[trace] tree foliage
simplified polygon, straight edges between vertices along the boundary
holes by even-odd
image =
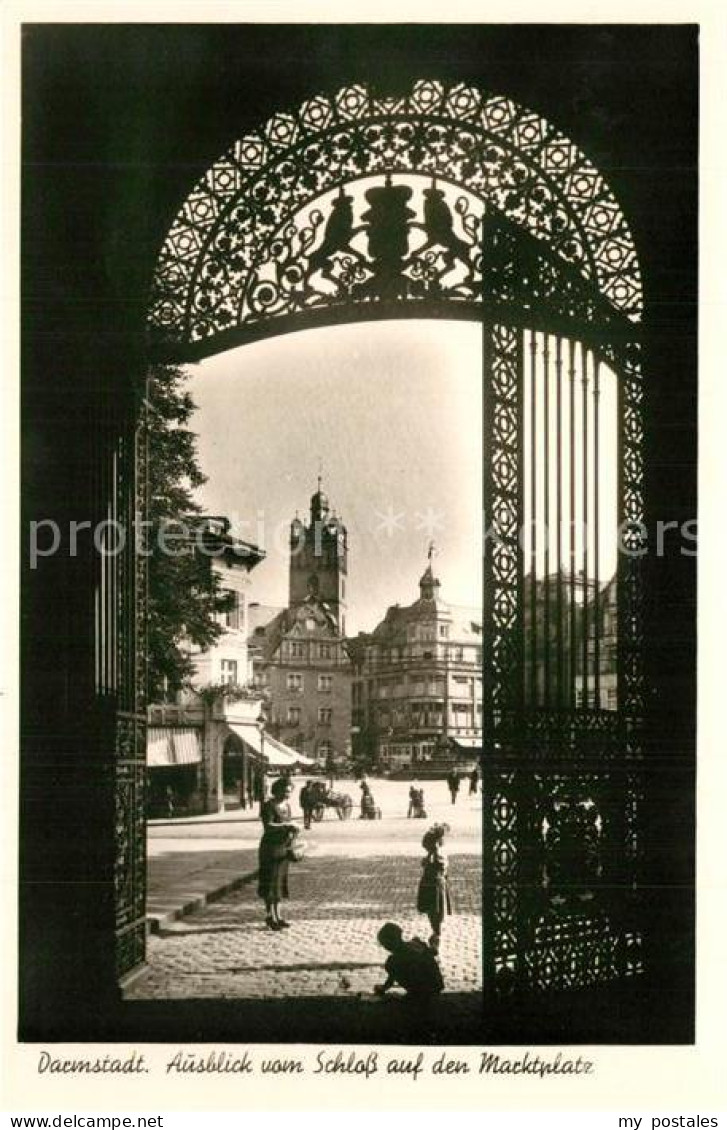
[[[197,437],[188,426],[196,407],[187,387],[188,375],[183,368],[157,365],[152,368],[148,386],[147,412],[149,447],[149,533],[152,551],[149,561],[149,620],[148,624],[149,696],[151,702],[169,700],[189,679],[194,669],[189,645],[207,649],[224,631],[217,616],[229,607],[230,598],[222,589],[209,554],[201,552],[193,536],[194,520],[202,512],[192,493],[207,481],[198,462]]]

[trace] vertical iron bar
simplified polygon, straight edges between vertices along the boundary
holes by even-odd
[[[600,640],[603,612],[601,605],[599,556],[600,552],[600,512],[599,483],[600,475],[599,446],[599,410],[600,388],[600,360],[594,355],[593,419],[594,443],[594,469],[593,474],[594,484],[593,511],[594,533],[594,585],[595,597],[594,634],[594,658],[595,672],[594,693],[596,708],[601,710],[600,683]]]
[[[91,543],[89,547],[89,565],[94,587],[94,680],[96,697],[101,693],[101,581]],[[100,472],[102,457],[102,430],[97,414],[88,421],[89,430],[92,437],[92,520],[95,524],[101,509],[102,485]]]
[[[589,624],[588,603],[589,581],[589,555],[588,551],[589,533],[589,517],[588,494],[589,487],[588,464],[588,350],[583,343],[581,347],[582,369],[582,425],[583,429],[582,444],[583,473],[582,478],[583,554],[583,605],[582,626],[583,706],[586,710],[589,703],[589,683],[588,660],[589,655],[588,638]]]
[[[491,1006],[494,990],[495,944],[495,844],[494,839],[495,773],[493,767],[495,747],[494,698],[494,538],[494,472],[493,468],[495,433],[494,413],[493,328],[488,317],[483,316],[482,351],[483,477],[482,494],[485,529],[483,552],[483,586],[482,677],[482,718],[483,772],[481,797],[482,811],[482,918],[481,922],[483,1010]],[[483,293],[483,306],[488,298]]]
[[[100,570],[102,578],[102,691],[106,695],[110,688],[109,638],[110,634],[109,612],[110,600],[109,588],[108,559],[103,551],[105,542],[99,537],[93,551],[98,553]],[[110,487],[109,460],[110,436],[111,434],[107,388],[102,390],[103,402],[103,441],[102,474],[103,490],[100,517],[102,523],[108,516],[108,499]]]
[[[537,425],[537,393],[536,360],[537,343],[535,331],[530,330],[530,365],[531,433],[530,440],[531,454],[531,513],[530,517],[531,559],[531,579],[530,608],[531,615],[530,654],[531,688],[530,705],[534,707],[538,705],[539,696],[538,691],[537,650],[538,642],[537,607],[537,456],[536,447]]]
[[[544,706],[550,708],[550,562],[550,512],[549,501],[550,479],[549,472],[550,450],[550,423],[549,419],[550,407],[549,385],[550,375],[550,356],[549,337],[546,332],[543,336],[543,396],[544,418],[543,455],[544,513],[545,542],[544,547],[544,619],[543,640],[544,658],[543,662],[544,684]]]
[[[112,481],[111,486],[111,500],[112,522],[110,530],[110,543],[108,547],[111,553],[110,568],[112,580],[112,596],[111,607],[112,629],[112,685],[115,691],[123,692],[123,687],[119,685],[119,664],[118,660],[119,640],[119,629],[120,625],[118,611],[119,587],[119,556],[116,551],[117,545],[115,540],[119,535],[119,517],[125,518],[123,510],[119,506],[119,467],[118,463],[119,449],[118,433],[114,438],[111,460]]]
[[[559,334],[556,339],[556,511],[557,549],[557,580],[556,601],[557,623],[556,638],[557,672],[556,680],[557,704],[559,709],[563,707],[563,634],[562,551],[561,539],[562,535],[562,492],[563,486],[562,475],[562,340]]]
[[[576,672],[576,593],[575,578],[576,564],[575,541],[575,475],[576,471],[575,460],[575,342],[569,338],[569,407],[570,411],[569,460],[570,465],[569,498],[570,519],[569,542],[569,588],[569,680],[570,684],[569,703],[571,710],[576,706],[575,688]]]

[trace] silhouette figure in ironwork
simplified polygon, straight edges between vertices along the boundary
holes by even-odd
[[[452,269],[458,259],[467,269],[469,279],[473,274],[471,259],[472,246],[454,233],[453,215],[442,190],[437,187],[434,179],[430,188],[424,190],[424,223],[422,227],[427,237],[425,244],[416,251],[419,255],[437,245],[442,247],[445,267],[444,273]]]
[[[333,274],[334,256],[338,253],[344,253],[353,256],[360,261],[366,261],[364,256],[351,245],[354,236],[362,229],[354,227],[353,204],[353,197],[345,193],[341,186],[337,197],[333,201],[330,213],[326,223],[321,244],[309,257],[309,277],[318,271],[326,278],[335,283],[340,291],[344,289],[340,280]]]
[[[416,213],[406,205],[412,195],[412,190],[404,185],[392,185],[391,175],[387,173],[384,186],[371,188],[365,194],[365,198],[371,207],[361,216],[367,236],[373,278],[364,283],[364,292],[374,297],[387,298],[405,296],[409,287],[409,281],[404,274],[405,262],[409,247],[409,230]]]

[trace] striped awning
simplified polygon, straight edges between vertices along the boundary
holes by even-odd
[[[200,763],[202,759],[198,731],[190,727],[149,727],[147,733],[147,766],[154,768],[187,765]]]

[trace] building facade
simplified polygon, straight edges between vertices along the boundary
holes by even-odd
[[[371,634],[362,633],[348,644],[353,667],[352,699],[355,758],[383,770],[408,769],[451,758],[470,763],[480,755],[482,730],[482,630],[481,611],[450,606],[440,599],[440,583],[433,573],[431,559],[419,583],[420,597],[408,607],[392,606]]]
[[[321,769],[349,759],[351,738],[351,667],[345,642],[347,557],[347,529],[332,510],[320,484],[311,499],[308,523],[295,516],[290,529],[289,606],[267,620],[258,612],[250,640],[255,685],[266,694],[269,731],[294,750],[313,759]]]
[[[617,671],[618,667],[618,626],[617,581],[615,575],[597,594],[593,593],[585,609],[581,635],[586,641],[585,649],[581,649],[576,659],[576,707],[597,707],[603,710],[615,711],[618,707]]]
[[[217,616],[223,634],[207,649],[189,648],[194,662],[194,676],[173,702],[151,704],[148,708],[147,762],[149,769],[149,813],[158,817],[221,811],[227,803],[250,803],[263,788],[263,696],[252,687],[252,671],[248,656],[247,600],[251,572],[266,555],[258,547],[230,536],[230,521],[218,515],[193,520],[196,551],[204,553],[228,600],[228,609]]]
[[[617,707],[617,585],[615,576],[597,590],[594,580],[585,581],[582,575],[561,571],[537,579],[534,585],[530,574],[524,580],[523,620],[525,693],[526,705],[552,709],[595,708],[614,711]]]

